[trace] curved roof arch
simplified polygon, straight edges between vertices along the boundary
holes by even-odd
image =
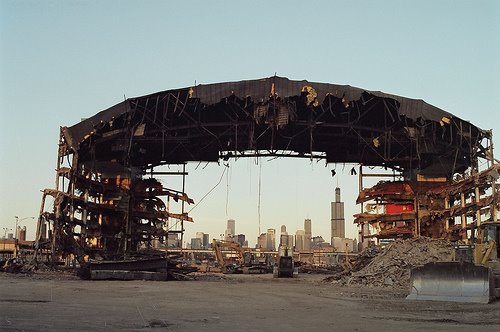
[[[373,166],[385,166],[427,175],[449,177],[470,167],[478,157],[484,157],[486,152],[481,147],[482,140],[491,134],[439,108],[423,101],[345,85],[290,80],[286,78],[274,76],[255,80],[198,85],[164,91],[128,99],[70,127],[63,127],[62,132],[69,150],[78,155],[79,163],[115,163],[125,167],[147,168],[155,165],[193,161],[217,161],[221,158],[245,156],[266,155],[325,158],[329,162],[350,162]]]

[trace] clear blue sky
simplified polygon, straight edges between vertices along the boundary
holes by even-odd
[[[351,85],[425,100],[484,129],[493,128],[496,146],[500,146],[500,22],[500,1],[178,1],[0,1],[0,102],[1,118],[0,227],[14,228],[15,217],[37,216],[41,199],[40,190],[54,185],[59,126],[71,125],[128,97],[199,83],[230,81],[271,76],[275,73],[291,78]],[[329,170],[336,166],[306,161],[280,160],[269,162],[262,160],[262,229],[286,224],[291,231],[302,228],[304,218],[309,217],[313,220],[313,233],[329,238],[329,205],[337,180],[330,177]],[[188,239],[200,230],[216,236],[224,231],[226,218],[235,218],[237,232],[246,233],[252,245],[257,235],[257,185],[259,170],[252,159],[231,161],[230,176],[192,213],[197,223],[186,226]],[[187,180],[188,193],[197,201],[218,181],[223,168],[216,165],[192,172]],[[349,165],[338,180],[343,192],[348,223],[348,236],[356,235],[349,216],[359,210],[354,204],[357,187],[356,178],[348,175]],[[34,235],[34,225],[27,220],[29,237]]]

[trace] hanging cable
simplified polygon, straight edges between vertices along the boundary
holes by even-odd
[[[259,163],[259,172],[258,191],[258,219],[259,233],[259,237],[261,233],[261,177],[262,163]]]
[[[225,166],[221,175],[216,185],[209,190],[192,208],[188,211],[188,214],[192,211],[208,196],[221,182],[226,171],[226,169],[230,166],[224,165]]]
[[[230,171],[226,172],[226,206],[225,204],[226,218],[228,215],[228,209],[229,191],[229,175]],[[229,162],[226,166],[229,168]]]

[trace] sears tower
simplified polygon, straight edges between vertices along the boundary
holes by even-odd
[[[333,242],[333,238],[345,238],[345,230],[344,207],[344,202],[341,202],[340,192],[340,188],[337,187],[335,190],[335,202],[331,202],[331,232],[332,244]]]

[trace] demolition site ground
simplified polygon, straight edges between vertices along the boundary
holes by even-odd
[[[191,280],[162,282],[146,281],[84,281],[65,273],[51,273],[31,275],[0,273],[0,331],[93,330],[142,330],[195,331],[231,330],[248,331],[308,331],[312,329],[339,331],[468,331],[479,325],[482,331],[498,331],[500,327],[500,305],[498,301],[491,304],[467,304],[436,302],[418,302],[404,300],[407,289],[390,287],[344,286],[327,281],[324,274],[303,274],[293,279],[273,279],[272,275],[248,275],[194,274]]]
[[[500,331],[500,303],[470,304],[407,301],[411,270],[426,263],[454,261],[454,244],[473,244],[478,250],[490,246],[478,262],[497,261],[498,253],[492,249],[500,240],[489,235],[488,227],[497,227],[500,208],[500,165],[494,157],[492,131],[487,131],[423,101],[342,85],[292,80],[275,76],[256,80],[197,85],[127,99],[72,126],[60,128],[55,188],[45,188],[43,192],[34,246],[21,248],[32,253],[21,259],[8,259],[0,268],[0,296],[0,330],[134,330],[203,331],[226,330],[253,331],[309,331],[313,329],[340,331],[468,331],[479,325],[482,331]],[[272,275],[229,275],[195,272],[202,257],[165,257],[164,252],[151,250],[162,244],[167,248],[181,246],[186,223],[194,221],[185,207],[195,202],[185,191],[186,163],[219,162],[241,157],[270,158],[286,157],[325,160],[327,164],[355,163],[360,165],[358,172],[360,213],[355,216],[364,250],[351,260],[347,254],[344,263],[322,276],[300,249],[284,256],[301,263],[298,278],[274,279]],[[121,279],[120,281],[80,280],[73,275],[43,269],[70,260],[79,268],[83,279]],[[260,254],[246,262],[241,249],[237,266],[260,268]],[[182,189],[165,188],[163,183],[171,183],[163,176],[182,176]],[[395,240],[382,251],[370,245],[375,239]],[[365,178],[384,178],[372,187],[366,187]],[[181,165],[183,169],[165,172],[164,165]],[[366,166],[384,168],[382,173],[366,172]],[[153,278],[177,280],[167,282],[142,281]],[[224,259],[217,258],[219,269],[224,271]]]

